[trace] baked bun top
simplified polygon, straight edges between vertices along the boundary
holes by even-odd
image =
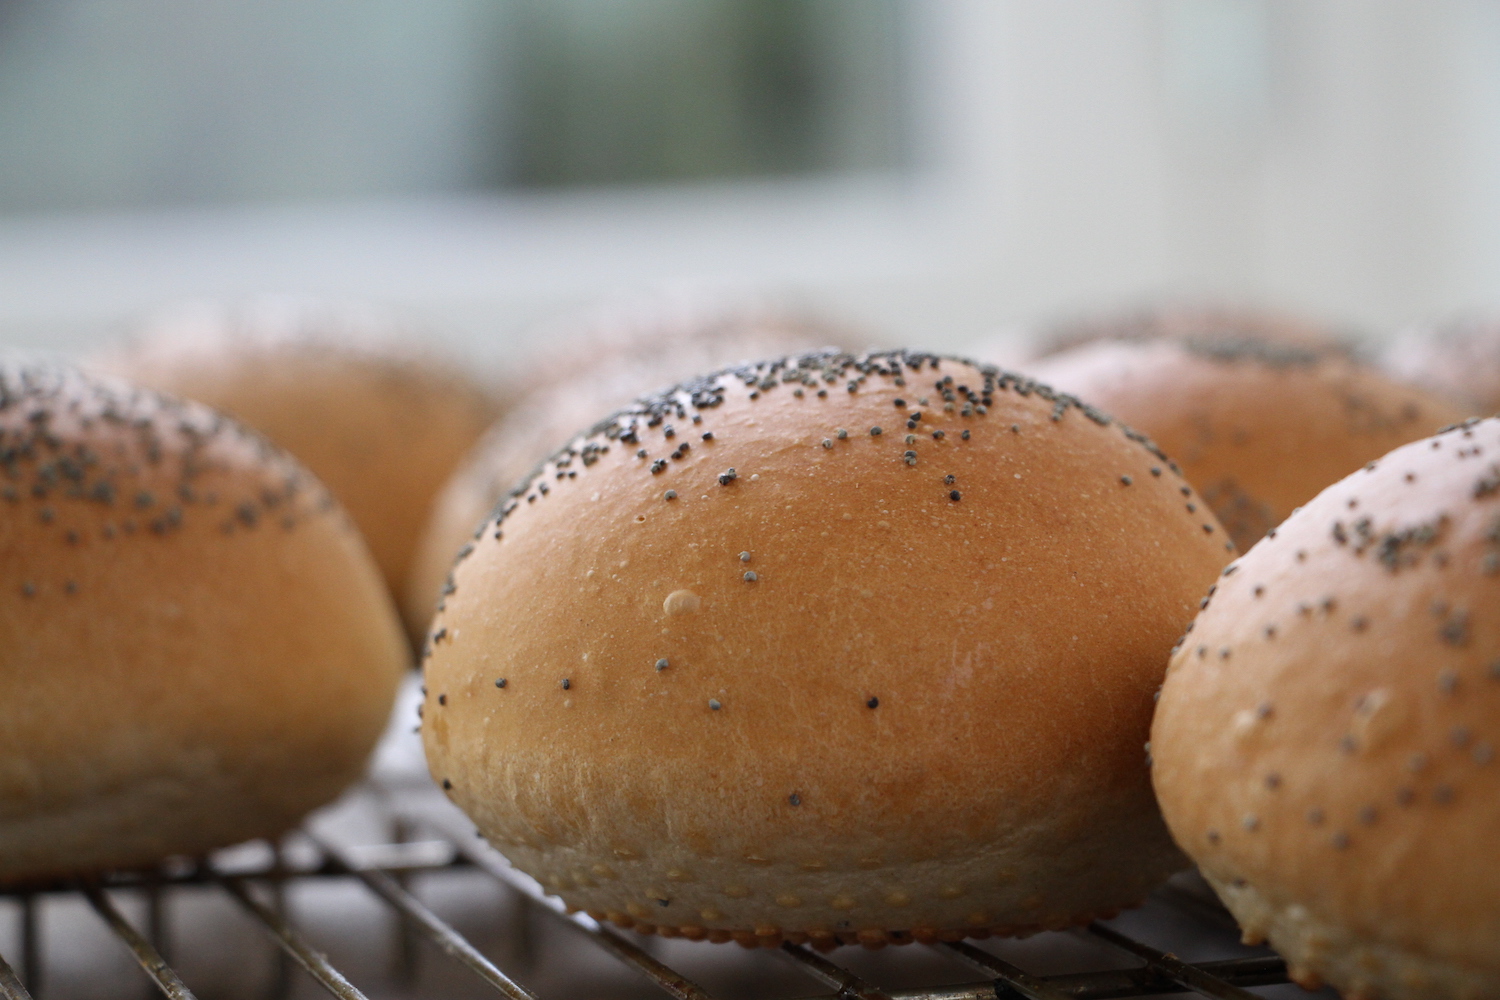
[[[168,853],[196,853],[254,836],[277,835],[356,778],[383,727],[407,656],[389,597],[361,537],[322,485],[267,439],[200,405],[63,369],[0,363],[0,716],[0,881],[92,867],[151,863]]]
[[[1228,568],[1172,660],[1153,728],[1154,780],[1165,814],[1178,841],[1212,877],[1231,884],[1243,879],[1278,906],[1302,904],[1318,922],[1454,963],[1500,967],[1500,866],[1494,843],[1500,817],[1500,547],[1500,419],[1472,423],[1402,447],[1328,488]]]
[[[1246,341],[1217,343],[1162,339],[1138,342],[1101,341],[1061,353],[1027,367],[1031,375],[1096,406],[1146,434],[1179,463],[1186,478],[1197,487],[1241,549],[1245,549],[1325,486],[1403,443],[1425,436],[1466,415],[1443,400],[1398,383],[1343,356]]]
[[[292,453],[332,490],[360,528],[393,594],[401,591],[433,499],[448,475],[501,410],[501,397],[440,356],[403,338],[401,329],[375,310],[273,297],[238,304],[194,303],[159,317],[122,350],[97,358],[91,366],[142,385],[206,404],[249,425]]]
[[[1413,328],[1396,337],[1385,351],[1382,360],[1385,369],[1397,378],[1449,399],[1470,412],[1482,415],[1492,415],[1500,410],[1500,319],[1492,315],[1470,315],[1441,324]]]
[[[727,364],[822,347],[852,347],[850,330],[766,309],[715,307],[712,303],[676,298],[628,309],[608,310],[552,328],[545,338],[566,345],[535,366],[526,384],[530,391],[478,441],[438,494],[418,547],[402,602],[409,630],[420,636],[426,629],[456,555],[498,502],[560,445],[607,413],[643,394]]]
[[[1358,339],[1350,333],[1292,315],[1220,304],[1195,304],[1179,303],[1105,312],[1057,323],[1045,329],[1034,342],[1031,358],[1038,360],[1098,341],[1144,342],[1158,340],[1185,341],[1210,347],[1216,345],[1259,344],[1323,354],[1330,353],[1352,356],[1358,352]]]
[[[814,354],[734,368],[645,399],[574,439],[516,491],[462,556],[431,636],[423,733],[433,774],[503,852],[573,904],[629,912],[648,901],[636,884],[628,903],[606,897],[634,877],[672,897],[642,918],[659,924],[750,921],[776,929],[1021,926],[1076,919],[1080,912],[1133,902],[1178,862],[1159,829],[1140,753],[1167,649],[1233,549],[1212,516],[1149,442],[1075,401],[1024,379],[953,358],[897,351],[867,355]],[[693,894],[711,894],[716,918],[702,917]]]

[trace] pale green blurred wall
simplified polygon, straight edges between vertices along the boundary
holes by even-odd
[[[0,0],[0,212],[254,201],[343,199],[489,189],[888,169],[901,160],[900,18],[895,0],[228,0]]]

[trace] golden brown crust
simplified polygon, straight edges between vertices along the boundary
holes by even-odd
[[[384,724],[405,659],[391,604],[362,541],[320,484],[264,439],[204,408],[60,370],[3,367],[0,375],[0,707],[0,883],[151,863],[170,853],[194,854],[252,837],[279,834],[355,779]]]
[[[658,927],[701,928],[710,936],[953,933],[1058,925],[1135,901],[1180,864],[1155,816],[1141,749],[1166,649],[1232,548],[1207,511],[1186,509],[1194,494],[1151,447],[1100,416],[1031,383],[952,359],[900,353],[863,356],[823,354],[736,370],[645,401],[573,442],[513,497],[461,562],[432,636],[423,732],[434,775],[506,856],[570,904]]]
[[[236,307],[205,307],[170,316],[147,330],[125,350],[97,360],[96,368],[172,395],[202,402],[249,425],[292,453],[328,486],[358,524],[393,594],[403,587],[433,500],[448,476],[502,409],[495,394],[444,361],[405,344],[371,318],[339,308],[273,300]]]
[[[612,311],[551,333],[568,345],[548,361],[540,361],[528,383],[534,388],[484,434],[439,492],[420,540],[403,595],[403,613],[413,635],[425,632],[457,553],[505,495],[562,443],[590,426],[603,414],[624,406],[637,396],[734,362],[830,346],[852,347],[850,331],[773,312],[742,310],[672,300],[620,314]]]
[[[1492,843],[1500,820],[1500,622],[1500,421],[1487,420],[1402,447],[1323,492],[1230,568],[1172,660],[1152,732],[1156,788],[1177,841],[1221,884],[1252,887],[1267,913],[1302,906],[1313,924],[1336,928],[1353,940],[1494,978],[1500,971],[1500,873]],[[1332,947],[1326,963],[1303,963],[1337,985],[1349,985]],[[1274,925],[1248,929],[1277,941]]]
[[[1029,375],[1086,400],[1148,435],[1180,463],[1184,476],[1198,488],[1240,548],[1244,550],[1325,486],[1394,448],[1463,418],[1463,412],[1419,390],[1399,385],[1376,372],[1338,355],[1318,354],[1296,348],[1244,342],[1213,344],[1162,339],[1142,343],[1102,342],[1080,347],[1028,367]]]

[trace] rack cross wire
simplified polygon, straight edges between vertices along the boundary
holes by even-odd
[[[79,893],[161,993],[172,1000],[194,1000],[195,995],[163,955],[167,900],[177,886],[208,886],[226,894],[279,946],[282,964],[272,992],[286,994],[291,964],[299,966],[330,994],[342,1000],[363,1000],[366,996],[285,913],[284,890],[289,883],[325,879],[355,879],[402,920],[402,947],[410,954],[412,939],[425,940],[502,996],[517,1000],[544,1000],[525,985],[523,975],[507,972],[416,896],[408,884],[415,875],[460,870],[494,882],[543,919],[570,926],[597,947],[678,1000],[714,1000],[710,992],[650,953],[640,940],[566,908],[448,816],[393,808],[385,791],[371,787],[372,801],[381,802],[394,838],[378,844],[351,845],[305,829],[296,834],[315,859],[294,865],[277,844],[259,866],[227,868],[209,858],[149,872],[110,873],[91,879],[0,892],[20,905],[19,951],[0,956],[0,999],[31,1000],[40,992],[43,973],[37,914],[40,896],[58,893]],[[1288,983],[1286,964],[1273,955],[1189,963],[1098,921],[1072,932],[1103,942],[1140,960],[1134,967],[1035,975],[969,942],[906,946],[932,948],[982,976],[973,982],[919,989],[883,989],[818,951],[788,942],[766,952],[766,961],[785,961],[830,992],[801,994],[805,1000],[1079,1000],[1189,993],[1223,1000],[1257,998],[1247,988]],[[1185,918],[1232,936],[1234,922],[1217,902],[1169,883],[1153,896]],[[145,897],[145,930],[136,928],[114,901],[124,893]]]

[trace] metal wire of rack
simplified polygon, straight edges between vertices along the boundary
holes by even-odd
[[[276,844],[247,845],[203,859],[173,859],[154,871],[110,873],[94,879],[0,892],[0,906],[14,910],[12,943],[0,936],[0,1000],[38,1000],[50,994],[42,918],[45,905],[82,900],[76,918],[106,929],[145,974],[145,981],[96,995],[136,997],[147,987],[173,1000],[195,998],[188,975],[173,964],[173,917],[188,893],[205,893],[271,941],[272,973],[256,994],[269,999],[330,994],[343,1000],[431,995],[502,996],[515,1000],[582,995],[672,996],[681,1000],[777,1000],[1048,1000],[1192,994],[1218,998],[1265,998],[1252,988],[1290,989],[1284,962],[1268,951],[1241,947],[1234,921],[1199,879],[1177,879],[1156,891],[1141,914],[1031,938],[1031,949],[1007,942],[916,944],[886,950],[924,958],[872,964],[873,954],[853,945],[827,955],[793,943],[747,953],[738,947],[671,941],[624,932],[573,912],[489,848],[426,776],[419,743],[407,725],[393,725],[368,782]],[[352,905],[342,895],[330,919],[299,918],[292,903],[298,889],[359,886],[361,904],[379,911],[390,924],[389,946],[375,950],[389,960],[390,975],[364,977],[340,968],[327,956]],[[435,879],[448,876],[492,890],[512,915],[497,938],[492,915],[472,922],[467,934],[422,898]],[[620,977],[611,988],[541,974],[537,954],[550,948],[566,967],[590,959]],[[416,989],[415,971],[426,944],[454,964],[453,977],[439,988]],[[1172,952],[1205,951],[1224,957],[1187,962]],[[411,690],[396,718],[409,718],[417,696]],[[63,946],[76,946],[84,935],[75,924]],[[716,979],[712,991],[695,979]]]
[[[370,996],[334,965],[315,942],[315,933],[287,914],[286,886],[326,879],[355,880],[402,921],[397,950],[423,940],[466,969],[494,993],[516,1000],[537,999],[522,969],[506,969],[420,899],[412,879],[440,872],[461,872],[490,881],[543,920],[564,925],[668,995],[683,1000],[708,1000],[715,995],[652,953],[657,942],[603,926],[583,913],[568,914],[562,904],[477,839],[453,812],[392,804],[389,788],[363,791],[384,805],[386,821],[397,837],[376,844],[351,844],[306,827],[249,862],[218,858],[176,862],[151,873],[114,873],[91,881],[55,885],[5,895],[20,906],[19,949],[0,958],[0,999],[29,1000],[46,988],[36,913],[42,896],[63,893],[79,894],[162,994],[174,1000],[188,1000],[196,995],[166,958],[165,929],[172,893],[189,886],[210,887],[233,901],[280,949],[283,972],[272,980],[270,995],[287,994],[290,966],[298,966],[330,995],[346,1000]],[[969,941],[928,946],[981,978],[921,988],[888,989],[850,968],[841,950],[830,957],[803,946],[783,944],[762,959],[786,962],[827,991],[789,994],[843,1000],[982,1000],[1136,997],[1186,992],[1216,998],[1252,998],[1250,988],[1288,982],[1284,962],[1270,954],[1190,963],[1106,924],[1098,922],[1072,933],[1102,942],[1140,961],[1127,967],[1039,975]],[[1172,883],[1155,893],[1156,904],[1225,935],[1233,934],[1233,921],[1213,900]],[[120,902],[133,895],[144,901],[143,929],[127,919]]]

